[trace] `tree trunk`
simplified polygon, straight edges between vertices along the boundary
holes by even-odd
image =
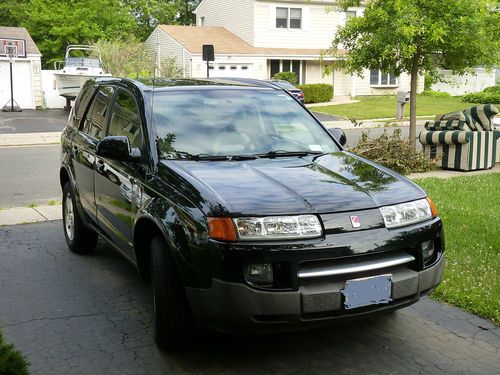
[[[413,57],[413,64],[411,74],[410,102],[410,125],[409,138],[415,150],[416,150],[416,137],[417,139],[416,130],[416,125],[417,93],[417,88],[419,65],[418,67],[419,59],[419,55],[417,52]]]

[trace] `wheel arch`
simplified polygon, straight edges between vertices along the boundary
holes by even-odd
[[[138,271],[143,280],[150,282],[150,264],[151,258],[150,247],[152,239],[156,236],[162,235],[167,240],[167,244],[170,245],[165,232],[156,220],[149,216],[141,216],[136,222],[134,229],[133,245],[135,254]]]

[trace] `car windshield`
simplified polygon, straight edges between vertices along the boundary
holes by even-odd
[[[160,159],[181,159],[199,157],[240,155],[259,157],[269,153],[283,155],[288,153],[305,154],[337,152],[339,148],[326,131],[312,117],[304,108],[287,94],[280,91],[265,89],[235,88],[213,88],[209,89],[178,90],[155,93],[153,108],[153,122],[157,132],[157,145]]]

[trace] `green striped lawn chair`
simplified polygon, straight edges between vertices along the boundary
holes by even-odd
[[[491,103],[457,112],[437,116],[434,121],[426,123],[426,130],[419,134],[419,140],[423,146],[424,152],[432,159],[436,159],[440,168],[466,171],[492,168],[496,161],[500,159],[500,134],[500,130],[493,130],[492,119],[499,111]]]

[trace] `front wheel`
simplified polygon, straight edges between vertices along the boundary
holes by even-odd
[[[153,292],[154,306],[154,335],[157,345],[162,349],[168,351],[174,351],[185,349],[191,341],[194,333],[195,322],[191,311],[173,258],[169,250],[165,240],[162,236],[156,236],[151,243],[151,279]]]
[[[63,224],[66,241],[71,251],[80,254],[86,254],[93,251],[97,243],[98,235],[90,229],[86,228],[81,219],[76,208],[76,202],[74,190],[68,181],[63,188],[63,202],[62,206],[63,214]]]

